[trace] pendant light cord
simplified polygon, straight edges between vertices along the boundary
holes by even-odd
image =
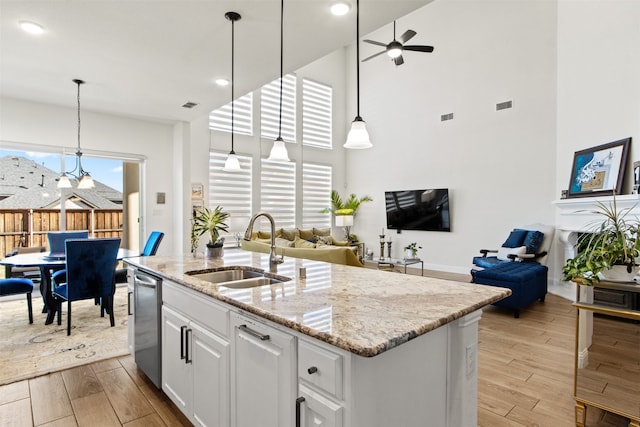
[[[77,124],[78,122],[77,131],[77,139],[78,143],[77,150],[79,153],[81,148],[80,145],[80,136],[81,126],[80,105],[80,86],[82,82],[83,81],[77,80],[76,79],[77,87]]]
[[[357,68],[357,117],[360,118],[360,71],[359,73],[360,68],[359,63],[360,63],[359,46],[359,0],[357,0],[356,15],[356,38]]]
[[[232,97],[231,106],[231,141],[232,145],[230,154],[235,154],[234,149],[234,105],[235,101],[234,96],[234,60],[235,40],[234,33],[235,35],[234,26],[235,20],[231,19],[232,27],[232,46],[231,69],[231,99]]]
[[[283,87],[283,26],[284,4],[284,0],[281,0],[281,5],[280,28],[280,83],[279,106],[279,119],[278,136],[278,140],[281,140],[282,116],[282,109]]]

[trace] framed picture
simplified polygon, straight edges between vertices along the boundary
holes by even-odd
[[[191,186],[191,199],[194,200],[202,200],[203,198],[203,193],[204,191],[203,184],[199,183],[192,183]]]
[[[568,197],[586,197],[616,194],[621,194],[631,137],[576,152],[574,156],[568,193]]]
[[[204,201],[202,200],[192,200],[191,205],[192,203],[192,211],[197,211],[203,208],[204,206]]]

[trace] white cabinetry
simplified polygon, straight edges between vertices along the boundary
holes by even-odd
[[[232,426],[239,427],[269,426],[278,427],[293,427],[295,422],[293,409],[296,397],[295,338],[252,318],[239,314],[231,313],[232,339],[232,376],[231,388]]]
[[[194,424],[205,426],[229,426],[229,343],[226,337],[226,331],[228,310],[219,305],[177,288],[165,281],[163,285],[162,334],[162,388],[169,397]],[[211,318],[217,318],[222,322],[213,327],[210,326]]]
[[[128,335],[128,350],[131,355],[135,355],[135,334],[134,311],[135,304],[134,303],[134,280],[135,268],[127,265],[127,299],[128,315],[127,319]]]

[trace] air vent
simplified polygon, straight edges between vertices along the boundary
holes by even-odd
[[[445,122],[443,121],[453,120],[454,116],[454,114],[452,113],[447,113],[449,114],[445,114],[441,115],[441,121]]]
[[[181,106],[184,108],[186,108],[190,109],[198,105],[197,103],[191,102],[187,102]]]
[[[512,108],[512,101],[508,101],[504,102],[496,104],[496,111]]]

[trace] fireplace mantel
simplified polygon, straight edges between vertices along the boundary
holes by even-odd
[[[585,232],[592,230],[594,225],[602,221],[602,216],[592,212],[598,210],[598,202],[607,205],[613,204],[614,196],[605,196],[603,197],[593,197],[573,198],[557,200],[553,202],[557,210],[556,228],[562,231]],[[620,195],[615,197],[616,207],[618,211],[625,209],[631,209],[629,215],[635,216],[640,218],[640,199],[638,195],[635,194],[631,195]]]

